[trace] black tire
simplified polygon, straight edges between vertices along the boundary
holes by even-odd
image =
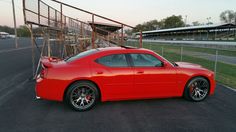
[[[71,85],[68,89],[66,93],[65,100],[66,103],[72,108],[77,111],[85,111],[89,110],[95,106],[95,105],[99,100],[99,92],[97,86],[92,83],[88,81],[80,81]]]
[[[202,77],[196,77],[194,78],[189,81],[188,82],[185,87],[183,97],[184,95],[184,98],[191,101],[198,102],[202,101],[206,99],[209,93],[210,89],[210,85],[208,80]]]

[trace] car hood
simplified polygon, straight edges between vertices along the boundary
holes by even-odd
[[[201,65],[197,64],[190,63],[186,62],[175,62],[179,67],[188,68],[195,68],[200,69],[198,68],[203,68]]]

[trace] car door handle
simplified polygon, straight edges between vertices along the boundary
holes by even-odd
[[[136,73],[141,74],[145,73],[143,72],[145,71],[139,71]]]
[[[99,74],[103,74],[103,72],[101,71],[99,71],[95,73]]]

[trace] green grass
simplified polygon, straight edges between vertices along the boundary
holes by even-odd
[[[220,62],[217,62],[217,69],[216,78],[217,82],[224,84],[231,87],[236,88],[236,66]],[[180,48],[177,46],[166,45],[156,44],[151,44],[144,43],[143,46],[145,48],[150,48],[154,51],[161,55],[162,55],[162,47],[164,47],[164,57],[170,61],[173,62],[180,61]],[[214,71],[214,68],[215,62],[206,59],[183,55],[183,61],[193,63],[199,64],[206,68],[211,70]],[[212,54],[215,54],[215,50],[213,49],[209,49],[199,48],[201,49],[190,47],[184,47],[184,49],[189,48],[188,51],[200,52]],[[236,58],[236,53],[232,53],[231,51],[226,51],[222,50],[218,53],[221,53],[228,56],[233,56],[234,54]],[[131,44],[129,45],[133,46],[135,45]]]
[[[151,42],[143,42],[143,44],[144,48],[148,48],[149,50],[150,44],[152,48],[150,49],[154,48],[154,49],[159,47],[159,48],[163,47],[165,50],[165,48],[170,49],[174,49],[179,51],[180,53],[180,50],[181,46],[168,44],[157,43]],[[216,49],[210,48],[193,47],[187,46],[183,46],[183,51],[187,50],[185,51],[201,52],[215,55],[216,53]],[[231,56],[236,57],[236,52],[235,48],[234,50],[228,50],[218,49],[218,54],[220,55]],[[135,45],[131,43],[133,42],[127,42],[130,43],[131,45]],[[138,45],[137,43],[136,46]]]

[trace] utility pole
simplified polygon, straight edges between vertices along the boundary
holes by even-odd
[[[14,22],[15,36],[15,47],[18,48],[17,34],[16,23],[15,9],[14,0],[12,0],[13,16]]]

